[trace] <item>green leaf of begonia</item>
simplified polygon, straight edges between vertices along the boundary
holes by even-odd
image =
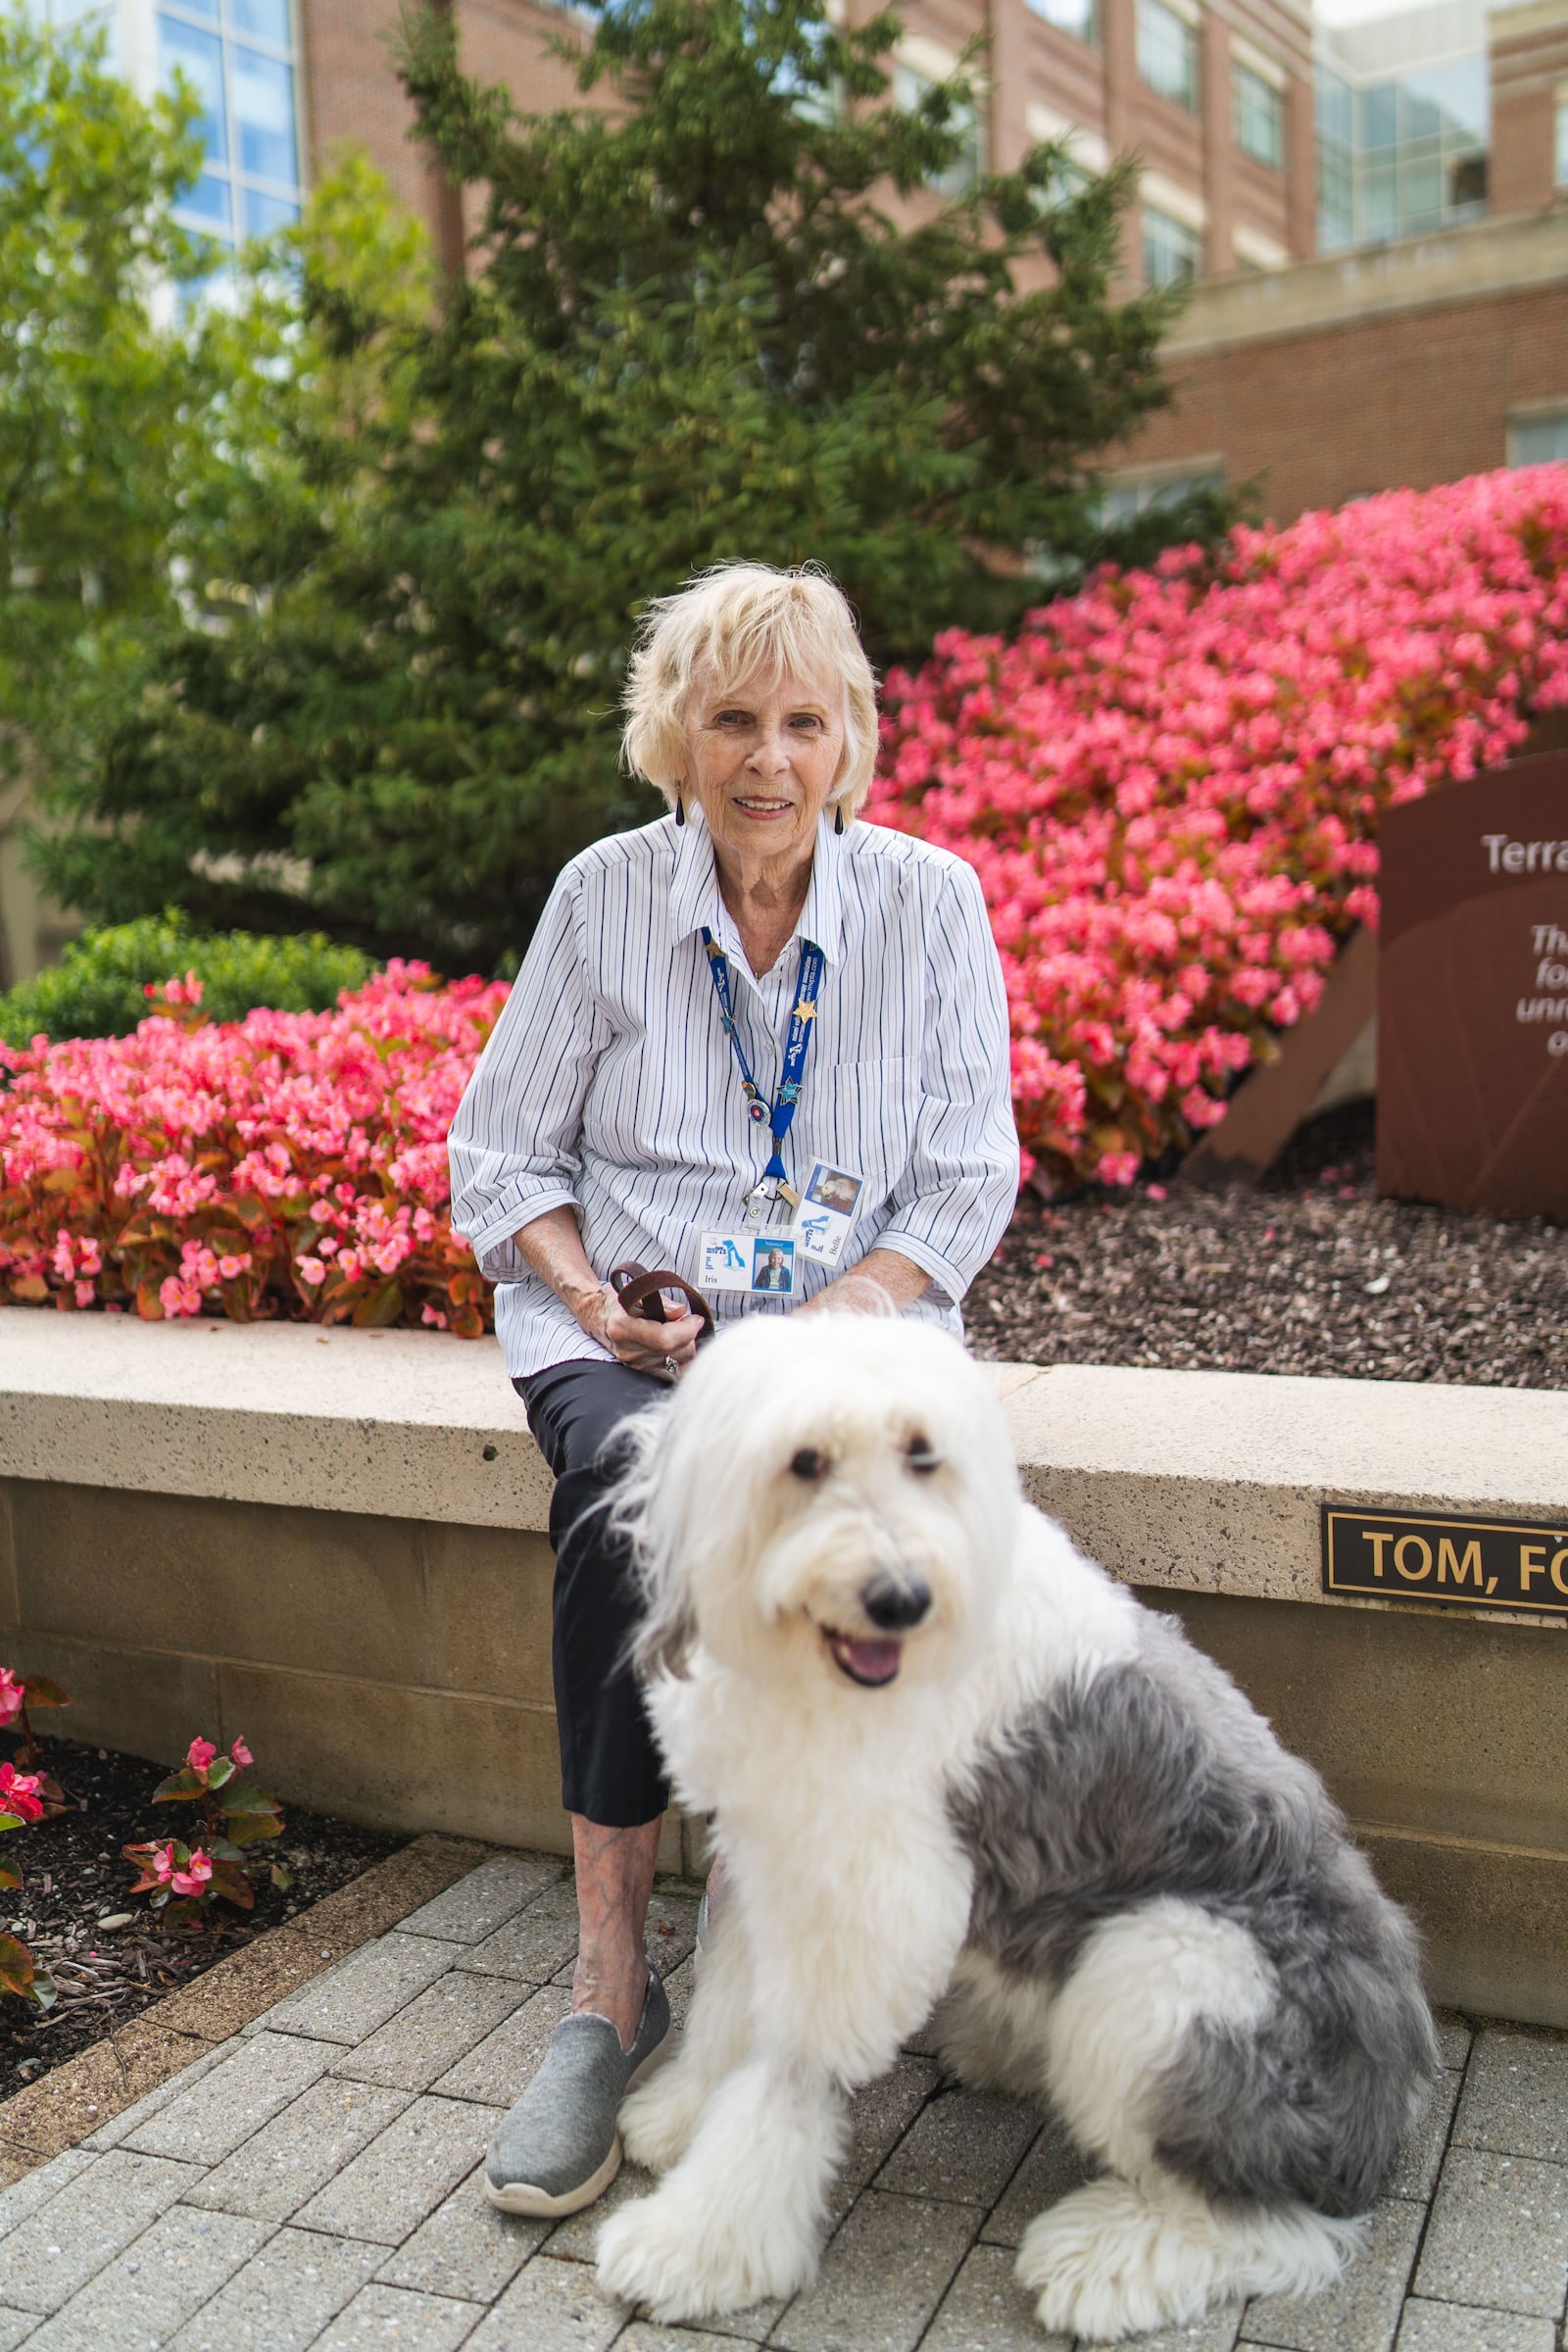
[[[221,1799],[220,1809],[226,1817],[279,1812],[277,1801],[270,1793],[253,1784],[242,1784],[228,1789]]]

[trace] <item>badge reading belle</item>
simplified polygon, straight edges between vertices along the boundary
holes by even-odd
[[[820,1162],[814,1165],[789,1232],[804,1255],[827,1267],[836,1266],[854,1225],[856,1208],[862,1187],[862,1180],[851,1172]]]

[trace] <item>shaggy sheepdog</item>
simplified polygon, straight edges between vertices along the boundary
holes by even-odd
[[[1098,2340],[1193,2322],[1218,2298],[1320,2289],[1337,2276],[1422,2103],[1437,2055],[1410,1925],[1382,1894],[1314,1772],[1289,1754],[1224,1673],[1098,1568],[1022,1497],[1004,1419],[988,1379],[945,1334],[898,1320],[827,1315],[750,1322],[703,1352],[666,1408],[642,1430],[620,1506],[635,1535],[648,1602],[637,1655],[681,1802],[711,1815],[726,1881],[679,2053],[626,2100],[619,2119],[626,2153],[664,2178],[606,2223],[597,2241],[600,2283],[660,2320],[692,2322],[803,2288],[814,2274],[852,2089],[881,2075],[934,2011],[941,2052],[961,2081],[1050,2102],[1102,2175],[1038,2216],[1024,2232],[1016,2268],[1046,2328]]]

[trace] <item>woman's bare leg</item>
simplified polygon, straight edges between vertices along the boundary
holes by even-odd
[[[627,1829],[604,1827],[574,1813],[571,1817],[579,1924],[579,1944],[572,1984],[571,2009],[605,2015],[617,2029],[623,2049],[631,2048],[643,2011],[648,1978],[645,1933],[662,1825],[660,1820]]]

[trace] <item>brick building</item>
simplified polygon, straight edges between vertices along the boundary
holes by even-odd
[[[1127,282],[1194,277],[1197,290],[1167,348],[1179,402],[1115,458],[1112,504],[1136,508],[1197,477],[1262,482],[1265,508],[1279,518],[1395,482],[1427,483],[1477,467],[1568,448],[1568,0],[1432,0],[1355,24],[1314,24],[1309,0],[905,0],[894,94],[907,103],[983,33],[991,60],[976,146],[1005,168],[1035,139],[1062,136],[1089,170],[1131,151],[1144,167],[1125,251]],[[310,179],[344,142],[365,146],[403,199],[425,217],[447,266],[461,267],[463,226],[454,193],[408,135],[412,116],[391,65],[401,0],[30,0],[36,14],[107,23],[125,73],[148,89],[179,68],[202,92],[209,164],[191,202],[192,222],[233,239],[290,216]],[[583,21],[545,0],[448,0],[466,69],[508,86],[528,112],[576,102],[570,68],[550,47]],[[839,0],[853,15],[869,16],[878,0]]]
[[[1568,459],[1568,0],[1524,0],[1486,9],[1483,0],[1444,0],[1319,42],[1318,257],[1271,271],[1200,282],[1165,349],[1177,405],[1148,424],[1113,474],[1122,500],[1147,500],[1196,477],[1260,482],[1265,511],[1278,520],[1388,486],[1423,487],[1500,465]]]
[[[991,67],[981,140],[988,158],[1005,169],[1039,139],[1066,135],[1087,169],[1133,149],[1145,159],[1141,208],[1133,228],[1133,272],[1161,278],[1242,266],[1267,267],[1313,251],[1314,174],[1311,22],[1298,0],[906,0],[895,94],[914,96],[922,83],[945,77],[977,32],[989,37]],[[320,159],[343,139],[365,144],[407,201],[423,211],[445,251],[451,251],[450,201],[404,142],[409,113],[385,61],[398,17],[397,0],[299,0],[307,151]],[[571,13],[526,0],[450,0],[465,67],[482,78],[507,83],[524,109],[543,111],[574,101],[571,74],[547,44],[572,25]],[[853,15],[869,17],[875,0],[847,0]]]

